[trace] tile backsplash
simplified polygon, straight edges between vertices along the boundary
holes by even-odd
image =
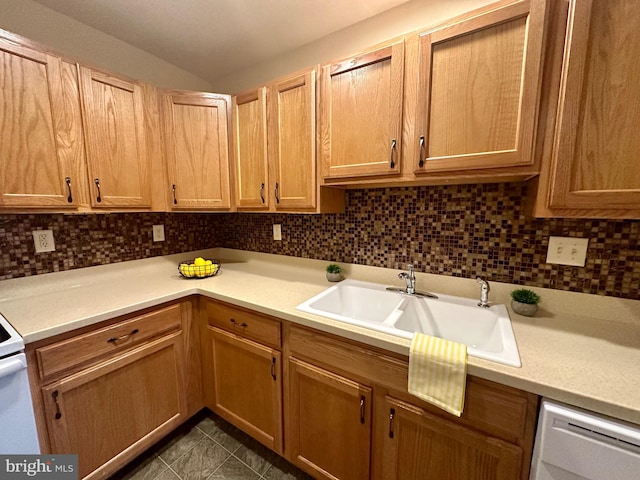
[[[526,184],[500,184],[385,188],[347,191],[347,206],[344,214],[304,215],[232,213],[208,214],[135,213],[99,215],[0,215],[0,279],[15,277],[174,253],[218,246],[331,261],[397,268],[413,261],[418,271],[463,277],[485,276],[488,280],[635,299],[640,298],[640,221],[617,221],[574,219],[532,219],[525,216],[522,204],[526,191]],[[590,238],[585,268],[546,264],[548,239],[552,235]],[[46,254],[34,254],[31,230],[53,228],[58,251]],[[153,243],[151,237],[151,225],[164,223],[167,242]],[[282,241],[273,241],[272,224],[282,224]]]
[[[5,279],[145,258],[213,247],[219,242],[215,235],[215,229],[210,228],[211,214],[129,213],[117,214],[40,214],[0,215],[0,280]],[[32,230],[53,229],[56,252],[35,253]],[[164,224],[166,241],[162,242],[152,242],[152,228],[153,224]]]

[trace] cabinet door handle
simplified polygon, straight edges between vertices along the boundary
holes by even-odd
[[[71,186],[71,179],[68,175],[65,179],[65,182],[67,186],[68,190],[68,194],[67,201],[68,203],[72,203],[73,202]]]
[[[396,139],[392,139],[391,144],[390,163],[390,168],[394,168],[395,167],[395,163],[394,158],[395,158],[396,142],[397,144]]]
[[[94,181],[95,184],[97,188],[97,199],[96,199],[98,203],[101,203],[102,200],[101,195],[101,187],[100,183],[99,178],[95,178]]]
[[[118,337],[112,337],[107,340],[108,343],[117,343],[118,341],[125,340],[137,333],[140,331],[136,328],[129,333]]]
[[[235,326],[243,327],[243,328],[248,326],[248,324],[244,322],[240,323],[237,322],[234,318],[230,318],[230,322]]]
[[[265,184],[266,183],[262,182],[260,187],[260,191],[259,192],[262,204],[266,203],[265,202],[264,191]]]
[[[394,421],[395,413],[395,409],[391,408],[390,410],[389,417],[389,438],[394,438],[393,421]]]
[[[51,395],[54,400],[56,408],[56,411],[54,417],[57,420],[61,418],[62,416],[58,400],[59,393],[58,390],[54,390]]]
[[[275,184],[274,194],[277,205],[278,204],[280,203],[279,192],[279,184],[277,181]]]
[[[276,381],[276,358],[274,357],[272,357],[271,370],[271,375],[274,381],[275,379]]]
[[[174,205],[178,204],[177,203],[176,192],[176,185],[174,184],[172,184],[172,188],[173,200]]]
[[[420,136],[419,147],[419,163],[418,163],[420,168],[424,166],[425,161],[423,156],[425,145],[425,138],[424,136]]]
[[[365,396],[363,395],[361,395],[360,400],[360,423],[363,424],[365,423]]]

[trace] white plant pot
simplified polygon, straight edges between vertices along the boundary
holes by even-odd
[[[526,316],[534,316],[538,309],[538,304],[527,304],[516,301],[512,299],[511,304],[512,310],[516,313]]]
[[[340,273],[334,273],[326,272],[326,277],[329,282],[338,282],[342,280],[342,274]]]

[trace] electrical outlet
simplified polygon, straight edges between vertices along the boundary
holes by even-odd
[[[588,243],[588,239],[584,238],[566,237],[557,237],[551,236],[549,239],[549,244],[546,262],[548,263],[583,267],[585,265]]]
[[[37,230],[32,232],[34,243],[36,253],[49,252],[55,251],[55,244],[52,230]]]
[[[281,224],[273,224],[273,239],[276,240],[282,240]]]
[[[153,242],[160,242],[165,241],[165,236],[164,225],[160,224],[162,225],[153,225]]]

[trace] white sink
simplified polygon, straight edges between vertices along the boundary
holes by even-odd
[[[469,355],[507,365],[517,367],[521,366],[520,359],[508,312],[504,305],[493,305],[489,308],[477,307],[478,300],[439,294],[437,299],[409,295],[388,291],[384,285],[353,280],[344,280],[297,306],[298,310],[319,315],[336,320],[376,330],[409,339],[418,332],[466,344]]]

